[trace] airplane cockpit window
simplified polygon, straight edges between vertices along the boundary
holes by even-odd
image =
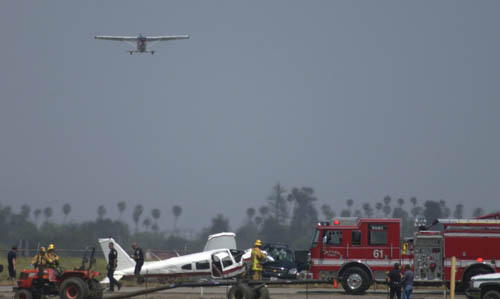
[[[180,269],[185,270],[192,270],[192,264],[186,264],[180,267],[182,268]]]
[[[230,256],[224,256],[226,257],[222,258],[222,263],[224,268],[231,266],[233,264],[232,260]]]
[[[204,261],[196,262],[196,269],[198,270],[209,269],[210,267],[208,259],[207,261]]]
[[[231,249],[230,251],[233,256],[235,261],[237,262],[235,263],[239,263],[241,260],[244,253],[245,252],[241,250]]]

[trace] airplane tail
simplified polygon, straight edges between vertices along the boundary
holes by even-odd
[[[117,251],[118,255],[117,267],[115,271],[119,272],[124,269],[128,268],[135,267],[135,262],[119,244],[113,240],[113,238],[102,238],[98,239],[99,242],[107,263],[109,262],[108,260],[109,250],[110,252],[108,245],[110,242],[114,243],[114,247]]]

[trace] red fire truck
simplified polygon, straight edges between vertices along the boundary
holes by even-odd
[[[472,276],[487,273],[500,272],[500,219],[441,219],[437,220],[440,230],[421,230],[415,233],[412,239],[402,240],[400,232],[400,219],[361,219],[353,217],[340,217],[328,222],[321,222],[316,227],[310,251],[311,263],[311,270],[314,279],[338,280],[348,293],[363,293],[372,283],[384,281],[388,271],[394,267],[394,263],[407,264],[411,265],[414,270],[416,284],[437,284],[448,283],[450,279],[451,257],[456,256],[456,282],[466,286]]]

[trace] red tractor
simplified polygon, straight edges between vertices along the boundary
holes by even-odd
[[[13,289],[15,293],[14,299],[41,299],[47,296],[60,296],[61,299],[84,299],[88,298],[95,299],[102,299],[103,293],[103,288],[96,278],[100,273],[91,271],[91,267],[95,263],[94,254],[96,249],[92,247],[87,249],[82,260],[82,266],[74,270],[69,270],[63,271],[60,269],[43,268],[23,270],[17,283],[19,285]],[[86,257],[90,251],[90,258]],[[88,268],[85,267],[88,262]]]

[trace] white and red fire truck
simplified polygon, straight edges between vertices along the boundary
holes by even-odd
[[[348,293],[363,293],[372,283],[384,281],[388,271],[392,269],[395,263],[403,265],[410,264],[414,270],[415,282],[422,284],[435,284],[448,283],[450,279],[451,257],[456,256],[456,281],[466,286],[472,276],[487,273],[500,272],[500,219],[438,219],[442,229],[438,231],[422,230],[415,233],[412,239],[403,241],[400,232],[400,219],[361,219],[353,217],[340,217],[328,222],[321,222],[316,227],[310,251],[311,264],[310,269],[314,279],[338,280]]]

